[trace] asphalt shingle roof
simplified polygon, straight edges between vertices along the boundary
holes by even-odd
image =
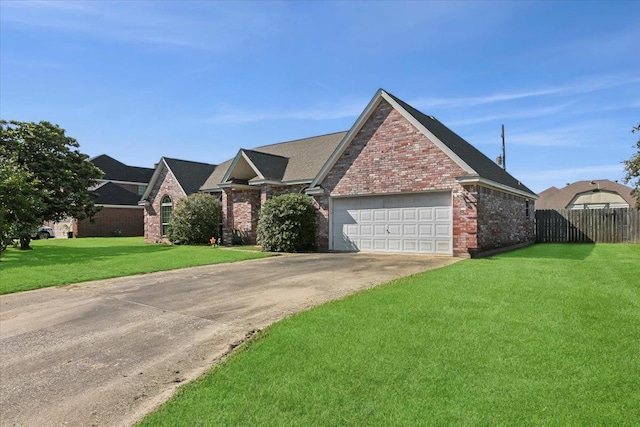
[[[108,182],[93,191],[95,196],[94,203],[97,205],[118,205],[137,206],[140,199],[140,195],[127,190],[120,186],[111,182]]]
[[[635,199],[632,194],[632,188],[626,186],[609,180],[594,180],[592,181],[578,181],[559,189],[553,186],[541,192],[535,206],[537,210],[552,209],[565,209],[577,194],[595,190],[596,189],[614,192],[618,194],[631,206],[635,206]]]
[[[482,178],[520,190],[533,194],[535,193],[519,181],[465,140],[432,116],[428,116],[391,94],[387,92],[385,92],[412,116],[433,134],[476,172]]]
[[[243,152],[260,172],[265,179],[270,180],[282,180],[286,170],[289,159],[285,157],[261,152],[252,150],[243,150]]]
[[[216,169],[217,165],[163,157],[164,160],[171,170],[187,195],[189,195],[197,192],[201,186],[212,174]]]
[[[90,159],[92,163],[103,171],[105,175],[102,179],[110,181],[119,181],[141,183],[148,184],[154,172],[154,168],[149,168],[133,166],[129,166],[107,155],[103,154]]]
[[[347,132],[339,132],[330,134],[318,136],[259,147],[244,151],[256,166],[267,179],[277,179],[283,181],[313,180],[328,159],[345,136]],[[201,187],[202,191],[209,191],[217,189],[233,160],[230,159],[220,165]],[[267,160],[274,160],[274,166],[266,166]],[[281,178],[275,178],[281,174]],[[268,157],[263,154],[272,155]],[[282,159],[286,160],[286,163]]]

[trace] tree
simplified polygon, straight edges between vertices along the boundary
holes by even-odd
[[[23,234],[29,235],[41,223],[36,213],[42,209],[42,202],[38,196],[37,183],[32,174],[20,167],[15,159],[8,157],[0,148],[0,257],[9,244],[13,242],[14,238]]]
[[[168,225],[167,235],[170,240],[188,244],[197,244],[208,243],[212,237],[219,238],[219,226],[222,220],[222,210],[220,201],[205,193],[195,193],[181,199],[177,202]]]
[[[0,139],[4,152],[32,177],[32,181],[41,204],[34,214],[40,221],[57,221],[69,216],[79,219],[92,218],[98,210],[94,205],[94,198],[90,189],[103,174],[101,170],[88,161],[88,156],[80,152],[78,142],[73,138],[66,135],[64,129],[45,121],[38,123],[0,120]],[[22,230],[20,236],[22,249],[29,249],[30,233]]]
[[[315,245],[316,212],[310,197],[300,194],[285,194],[266,201],[261,210],[258,226],[257,235],[258,244],[266,251],[285,252],[295,252],[312,250]]]
[[[637,151],[630,159],[623,162],[625,166],[626,176],[625,174],[624,180],[625,184],[631,182],[634,188],[632,192],[636,199],[636,206],[640,209],[640,137],[636,144]],[[636,134],[636,132],[640,133],[640,121],[638,126],[634,127],[631,132]],[[635,182],[633,181],[635,178]]]

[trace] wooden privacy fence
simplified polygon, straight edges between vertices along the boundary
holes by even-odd
[[[536,241],[542,243],[640,243],[640,210],[632,208],[618,208],[614,209],[551,210],[536,210],[535,214],[536,224]]]

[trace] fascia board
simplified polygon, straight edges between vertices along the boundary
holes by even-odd
[[[227,189],[227,188],[231,189],[252,190],[260,190],[259,187],[250,185],[242,184],[227,183],[225,184],[221,184],[218,186],[222,189]]]
[[[397,111],[415,127],[435,144],[442,151],[446,154],[459,166],[466,172],[470,174],[476,174],[478,173],[465,162],[454,152],[415,118],[384,91],[383,90],[381,96]]]
[[[456,177],[456,181],[461,185],[470,184],[475,184],[480,185],[486,187],[497,189],[505,192],[517,195],[530,199],[537,200],[538,196],[535,194],[524,191],[490,180],[476,176],[463,176],[459,177]]]
[[[324,194],[324,190],[323,188],[319,186],[314,186],[316,187],[311,187],[305,190],[305,194],[308,195],[322,195]]]
[[[122,205],[102,204],[98,204],[94,205],[97,206],[107,208],[128,209],[142,209],[144,206],[144,204],[139,204],[141,203],[140,201],[138,205]]]
[[[88,189],[91,191],[95,191],[108,183],[110,181],[103,180],[99,180],[102,182],[97,183],[97,185]]]
[[[105,180],[105,181],[119,184],[136,185],[146,185],[149,183],[143,182],[133,182],[129,181],[111,180]]]
[[[285,185],[282,181],[272,180],[261,179],[258,179],[254,180],[250,180],[248,184],[256,186],[265,184],[272,185],[276,185],[280,186]]]
[[[265,184],[281,186],[287,186],[303,184],[309,184],[313,181],[309,179],[303,180],[280,181],[276,180],[265,180],[267,179],[257,180],[258,179],[249,181],[250,185],[260,185]]]
[[[303,180],[298,180],[282,181],[283,184],[286,185],[308,184],[310,184],[314,180],[310,179],[301,179]]]
[[[264,180],[266,180],[260,171],[250,159],[242,149],[241,151],[242,155],[245,160],[247,161],[250,166],[256,173],[259,179]]]
[[[226,172],[221,181],[223,183],[229,181],[230,179],[231,172],[234,168],[239,160],[241,153],[241,149],[236,155],[233,160],[231,164],[228,168]],[[223,184],[219,184],[220,187]]]
[[[323,166],[312,182],[310,187],[317,187],[326,177],[335,164],[362,127],[366,121],[371,115],[381,100],[382,89],[379,89],[351,128]]]
[[[167,164],[164,158],[162,160],[164,164],[167,168],[170,173],[174,176],[176,182],[184,194],[187,195],[186,192],[183,188],[176,176],[171,169],[168,164],[168,162]]]
[[[141,202],[148,200],[148,198],[161,172],[162,168],[166,166],[166,164],[163,157],[161,160],[156,167],[150,181],[149,182],[147,188],[141,198]]]
[[[245,160],[261,179],[265,179],[260,172],[253,163],[249,159],[245,154],[243,149],[240,149],[234,158],[234,159],[220,182],[226,182],[230,180],[232,172],[241,158]]]

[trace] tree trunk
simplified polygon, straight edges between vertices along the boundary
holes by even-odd
[[[30,244],[30,240],[32,239],[28,236],[24,236],[20,237],[20,249],[23,250],[29,250],[31,249]]]

